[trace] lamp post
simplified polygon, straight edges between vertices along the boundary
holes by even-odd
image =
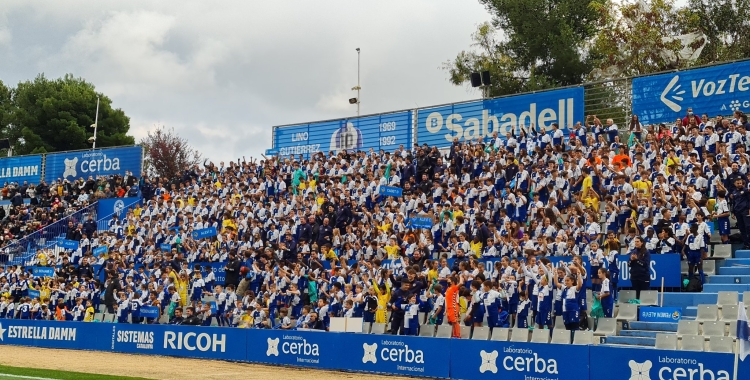
[[[357,91],[356,103],[357,105],[357,117],[361,116],[360,115],[360,102],[361,104],[360,93],[361,89],[360,82],[360,48],[356,48],[356,49],[358,56],[357,80],[357,86],[351,89]]]
[[[92,143],[92,149],[96,149],[96,138],[98,126],[98,114],[100,101],[99,103],[99,98],[97,95],[97,103],[95,119],[95,123],[93,125],[89,126],[94,129],[94,135],[90,140]]]

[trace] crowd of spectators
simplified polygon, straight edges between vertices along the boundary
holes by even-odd
[[[138,196],[138,179],[127,172],[125,176],[118,175],[81,178],[72,181],[59,179],[49,184],[42,180],[37,184],[25,182],[21,183],[6,182],[0,193],[5,204],[0,207],[0,227],[2,231],[0,238],[0,247],[4,247],[71,215],[101,199],[116,197]],[[6,261],[11,253],[18,254],[19,250],[10,251],[6,250],[0,256],[0,262]]]
[[[617,292],[617,255],[624,249],[635,291],[649,288],[649,255],[676,253],[689,263],[689,277],[703,281],[702,260],[707,256],[711,220],[723,243],[736,239],[750,248],[750,194],[748,190],[748,149],[750,129],[745,115],[737,111],[730,118],[701,116],[689,110],[685,117],[669,124],[643,126],[634,114],[625,128],[593,115],[571,127],[567,135],[556,125],[546,132],[533,125],[471,141],[454,140],[448,149],[416,145],[388,151],[341,151],[315,154],[199,164],[186,168],[179,178],[140,178],[143,205],[130,209],[122,219],[114,218],[106,230],[94,231],[96,223],[70,227],[82,244],[76,252],[45,252],[31,264],[60,266],[54,278],[35,278],[20,267],[10,268],[0,275],[6,315],[12,304],[18,318],[33,318],[46,305],[57,319],[92,320],[100,303],[120,321],[156,323],[162,318],[141,318],[143,306],[154,306],[173,323],[270,328],[326,328],[330,317],[345,316],[361,317],[370,322],[390,323],[390,333],[414,334],[420,324],[452,323],[456,336],[459,324],[552,327],[554,316],[562,316],[567,329],[585,328],[585,314],[593,309],[586,301],[586,288],[591,289],[603,315],[610,315]],[[197,262],[223,263],[225,281],[217,281],[215,272]],[[192,231],[215,227],[218,235],[194,240]],[[383,186],[401,187],[402,197],[380,196]],[[413,217],[431,217],[432,228],[414,228]],[[549,260],[553,256],[570,256],[571,264],[555,268]],[[26,294],[30,288],[41,289],[40,300],[30,300]],[[94,249],[106,245],[107,254],[95,256]],[[730,236],[730,222],[738,227],[739,236]],[[416,321],[420,311],[426,313],[427,321]]]

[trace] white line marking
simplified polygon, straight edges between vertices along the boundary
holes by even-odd
[[[29,376],[17,375],[10,374],[0,373],[0,377],[8,377],[21,379],[40,380],[56,380],[52,378],[38,377]]]

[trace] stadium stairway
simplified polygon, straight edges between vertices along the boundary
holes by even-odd
[[[750,292],[750,250],[738,250],[733,252],[731,258],[715,260],[716,273],[706,275],[707,279],[702,292],[698,293],[680,292],[663,293],[663,307],[678,307],[682,309],[682,319],[687,320],[695,320],[698,312],[698,305],[716,305],[718,301],[718,291],[729,291],[738,292],[739,301],[743,301],[743,292]],[[617,335],[605,336],[601,338],[600,344],[624,346],[654,347],[656,342],[656,335],[661,333],[668,334],[676,334],[679,323],[649,322],[632,321],[622,323]]]
[[[600,344],[613,345],[640,346],[647,347],[654,347],[656,343],[656,335],[661,333],[674,334],[677,332],[678,323],[650,322],[644,322],[634,321],[632,322],[624,322],[621,329],[617,335],[603,337]]]

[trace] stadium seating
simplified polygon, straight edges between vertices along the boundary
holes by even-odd
[[[655,348],[660,349],[673,350],[677,350],[678,344],[678,336],[675,334],[670,334],[660,333],[656,335]]]
[[[700,335],[700,323],[696,321],[686,320],[680,320],[678,323],[677,334],[678,336],[689,335]]]
[[[704,342],[704,337],[699,335],[683,335],[681,338],[682,346],[682,350],[689,351],[704,351],[705,347]]]
[[[372,334],[385,334],[386,328],[386,324],[384,323],[373,323],[372,328],[370,332]]]
[[[698,305],[698,314],[695,320],[701,322],[710,321],[718,321],[718,305]]]
[[[550,341],[550,330],[542,329],[536,329],[532,331],[532,333],[531,342],[538,343],[549,343]]]
[[[571,344],[571,332],[562,328],[557,328],[553,330],[552,335],[551,343],[558,344]]]
[[[490,336],[490,332],[491,332],[489,327],[483,326],[479,327],[475,326],[472,333],[471,339],[476,340],[489,340]]]
[[[513,342],[528,342],[529,338],[529,331],[528,329],[520,328],[514,328],[511,330],[510,341]]]
[[[712,352],[733,353],[734,347],[734,339],[730,337],[718,336],[711,336],[709,340],[709,347],[708,351]]]
[[[510,333],[510,329],[506,328],[493,328],[491,336],[491,340],[496,341],[508,341]]]
[[[435,337],[442,338],[450,338],[452,335],[452,326],[448,325],[439,325],[436,332]]]
[[[574,332],[573,345],[585,345],[594,344],[594,334],[590,331],[579,330]]]
[[[707,338],[714,336],[725,336],[725,329],[726,325],[722,322],[711,322],[707,321],[702,323],[702,334]]]
[[[592,333],[596,336],[605,336],[616,335],[616,331],[617,327],[616,319],[612,318],[599,318],[596,330]]]

